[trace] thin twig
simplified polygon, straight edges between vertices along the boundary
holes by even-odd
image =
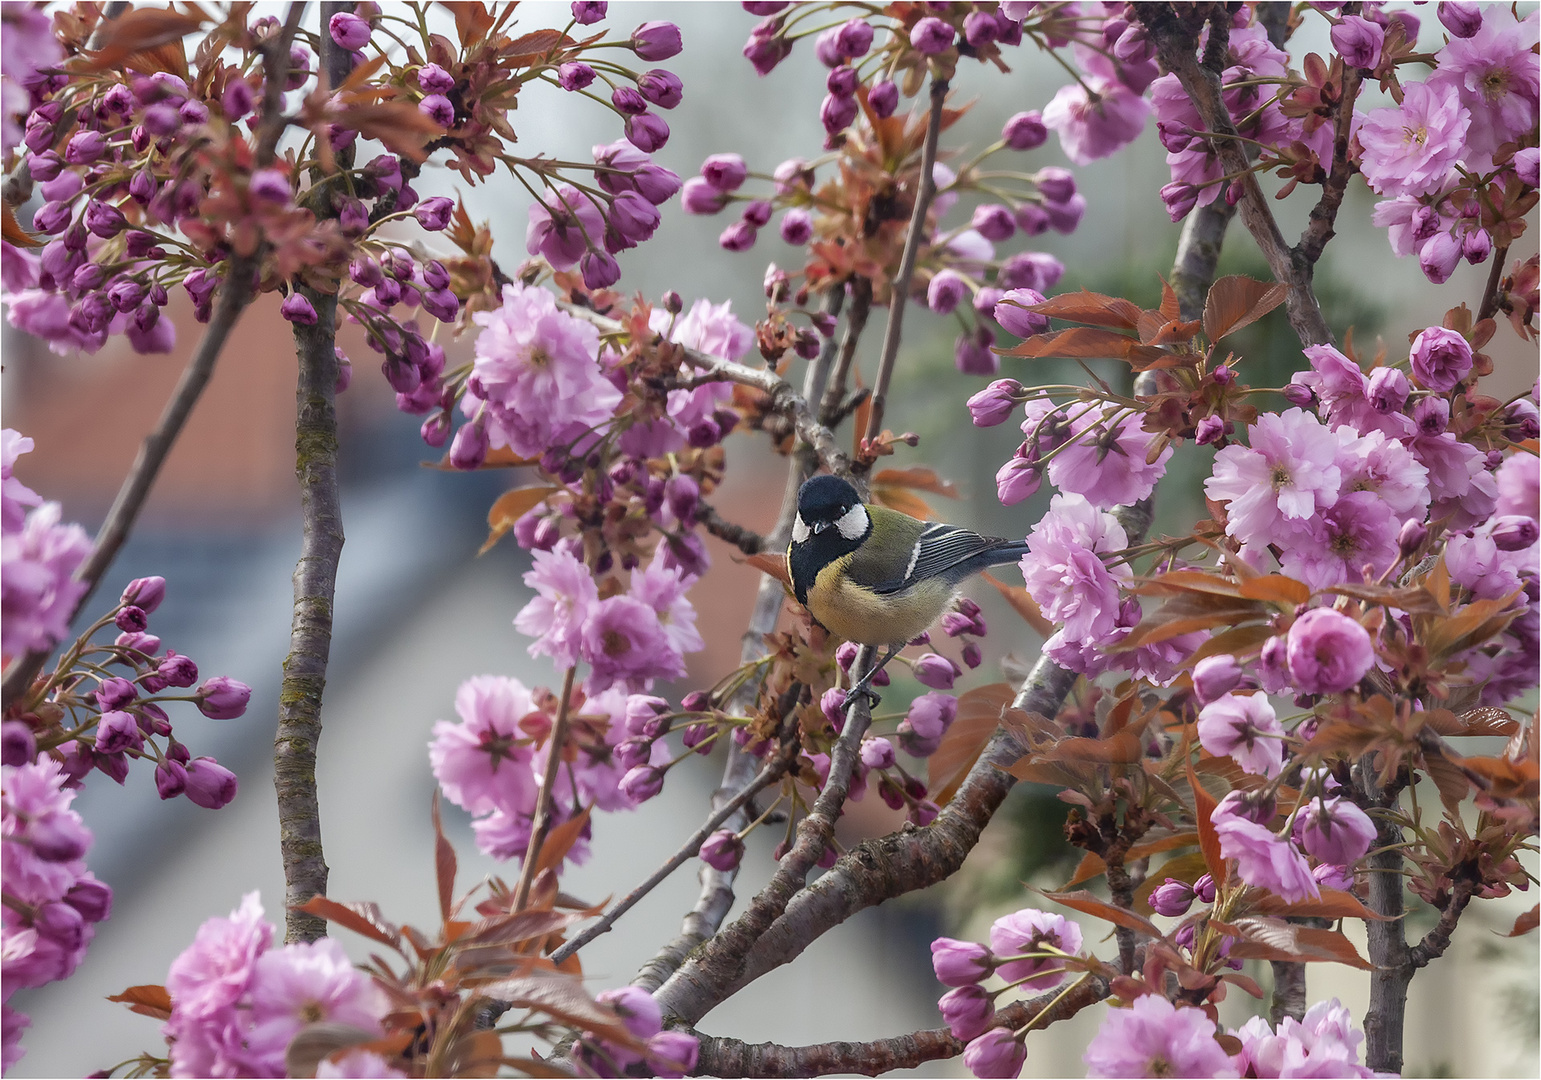
[[[322,843],[316,764],[322,725],[321,713],[331,641],[336,579],[344,540],[338,473],[338,429],[335,403],[337,294],[299,285],[297,292],[309,301],[317,317],[313,325],[293,324],[298,362],[296,401],[296,472],[301,488],[302,548],[293,576],[294,593],[290,651],[284,662],[274,746],[275,781],[282,861],[286,880],[286,943],[312,941],[327,935],[326,920],[298,909],[316,895],[325,895],[329,876]],[[352,67],[348,52],[335,44],[326,28],[328,18],[350,6],[333,0],[320,5],[322,76],[336,86]],[[330,198],[317,208],[322,216],[334,216]]]
[[[933,174],[944,104],[949,84],[947,79],[933,78],[930,91],[930,110],[922,151],[918,189],[899,269],[891,288],[890,303],[877,374],[875,379],[864,441],[875,440],[882,431],[887,395],[902,336],[902,323],[919,248],[925,233],[926,218],[936,187]]]
[[[1494,249],[1492,256],[1493,261],[1483,293],[1478,315],[1478,321],[1497,315],[1502,298],[1501,285],[1503,266],[1510,246],[1506,244]]]
[[[87,585],[70,615],[71,622],[83,610],[129,535],[167,457],[211,377],[218,358],[237,320],[252,298],[254,276],[263,254],[261,250],[250,258],[232,257],[207,328],[154,429],[147,435],[95,539],[91,552],[75,573],[75,580]],[[297,27],[296,5],[278,38],[264,49],[264,72],[270,91],[265,97],[253,167],[260,168],[271,163],[278,136],[284,125],[282,87],[287,75],[290,45]],[[32,650],[14,659],[0,684],[0,706],[7,710],[32,683],[48,656],[48,651]]]
[[[767,763],[750,783],[715,813],[667,860],[650,876],[614,905],[602,918],[551,954],[552,963],[560,964],[587,944],[608,931],[621,916],[688,860],[696,856],[705,840],[751,800],[758,792],[777,780],[786,772],[790,762],[783,756]]]
[[[746,555],[755,555],[766,548],[765,538],[749,528],[727,520],[712,506],[704,501],[698,503],[695,517],[697,522],[704,526],[709,533],[735,546]]]
[[[576,665],[567,668],[557,717],[548,740],[548,757],[529,842],[519,878],[512,910],[518,912],[526,905],[534,879],[541,849],[551,828],[552,810],[562,755],[570,720],[570,705],[576,670]]]
[[[869,278],[857,274],[851,281],[852,300],[839,350],[838,359],[833,375],[824,383],[818,415],[820,423],[832,429],[839,424],[838,412],[850,374],[858,344],[869,317],[872,297],[872,284]]]

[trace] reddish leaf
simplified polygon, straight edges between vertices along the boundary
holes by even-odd
[[[493,16],[483,3],[469,1],[449,5],[454,15],[458,37],[462,45],[478,44],[485,40],[486,33],[493,25]]]
[[[172,1003],[168,993],[162,985],[145,984],[130,987],[120,994],[108,996],[107,1001],[127,1004],[132,1012],[159,1020],[169,1020],[171,1013]]]
[[[1150,855],[1197,843],[1197,834],[1190,831],[1167,836],[1131,846],[1125,857],[1126,864]],[[1071,878],[1060,888],[1067,889],[1105,873],[1106,868],[1103,859],[1094,853],[1088,852],[1083,858]]]
[[[558,30],[547,28],[527,33],[509,43],[504,50],[506,56],[505,63],[509,66],[528,66],[535,60],[543,58],[553,51],[573,43],[573,40]]]
[[[1037,634],[1046,639],[1055,632],[1056,627],[1043,616],[1038,606],[1024,587],[1011,585],[998,579],[988,572],[983,572],[981,577],[995,588],[1012,608],[1022,617]]]
[[[937,750],[928,760],[928,773],[934,801],[939,805],[947,805],[999,725],[1002,711],[1011,701],[1014,695],[1012,687],[1005,683],[996,683],[966,691],[958,697],[956,718],[944,736]]]
[[[442,919],[448,921],[454,912],[453,891],[458,866],[456,854],[453,847],[443,833],[441,821],[439,792],[435,790],[431,816],[435,834],[435,865],[437,890]]]
[[[1221,976],[1222,981],[1234,984],[1250,995],[1257,999],[1263,999],[1264,993],[1260,986],[1252,978],[1236,972],[1229,972]],[[1239,1043],[1235,1050],[1229,1051],[1234,1053],[1240,1050]]]
[[[784,585],[790,585],[790,577],[784,553],[774,552],[762,552],[743,558],[743,562],[778,580]]]
[[[521,911],[492,917],[469,927],[465,935],[457,940],[456,947],[474,947],[492,945],[509,945],[545,937],[558,932],[586,917],[582,914],[545,909]]]
[[[119,64],[133,53],[155,49],[159,46],[174,42],[197,30],[208,20],[206,16],[180,13],[170,9],[135,8],[103,25],[99,32],[106,37],[101,48],[88,54],[93,70],[102,71]]]
[[[1288,294],[1288,288],[1281,284],[1270,284],[1240,275],[1231,275],[1216,281],[1206,298],[1203,320],[1206,336],[1214,342],[1254,322],[1284,302]]]
[[[401,930],[381,916],[377,905],[368,902],[349,904],[343,904],[318,894],[297,909],[333,922],[377,942],[395,947],[399,943]]]
[[[30,248],[42,246],[42,241],[37,239],[20,227],[15,218],[13,209],[9,203],[0,204],[0,237],[14,246],[22,248]]]
[[[1227,863],[1221,852],[1219,839],[1211,820],[1212,814],[1218,803],[1199,782],[1191,761],[1187,754],[1186,742],[1188,734],[1185,728],[1184,756],[1189,783],[1194,797],[1195,811],[1200,848],[1211,875],[1217,887],[1223,887],[1227,881]]]
[[[1141,760],[1144,753],[1143,725],[1137,725],[1104,739],[1077,737],[1069,737],[1062,739],[1048,752],[1040,756],[1040,760],[1049,761],[1093,762],[1107,764],[1132,764]]]
[[[451,1044],[445,1056],[445,1076],[483,1078],[496,1076],[503,1059],[501,1035],[495,1030],[481,1030],[464,1033]]]
[[[898,487],[880,486],[874,484],[871,489],[872,500],[878,504],[923,521],[935,520],[939,517],[926,502],[911,492]]]
[[[1541,905],[1537,905],[1517,918],[1511,930],[1506,936],[1511,938],[1523,935],[1537,928],[1541,923]]]
[[[1141,371],[1169,358],[1175,364],[1177,357],[1163,349],[1142,345],[1135,339],[1115,331],[1088,327],[1079,327],[1053,333],[1037,335],[1025,340],[1011,350],[1004,351],[1002,355],[1030,358],[1110,358],[1128,361]]]
[[[1353,894],[1329,888],[1321,888],[1321,898],[1290,903],[1271,893],[1266,894],[1254,906],[1255,910],[1267,915],[1327,918],[1331,919],[1356,918],[1368,920],[1385,921],[1392,917],[1378,914],[1368,908]]]
[[[526,974],[493,982],[479,988],[479,992],[487,998],[508,1002],[512,1007],[538,1010],[566,1023],[628,1047],[637,1042],[613,1010],[595,1001],[585,992],[580,979],[560,973],[531,972]]]
[[[1460,736],[1493,736],[1510,737],[1520,730],[1519,722],[1503,709],[1492,707],[1481,707],[1462,714],[1459,718],[1461,729],[1452,734]]]
[[[334,1053],[354,1047],[360,1047],[378,1040],[379,1033],[344,1023],[328,1021],[308,1024],[294,1035],[284,1053],[286,1075],[292,1077],[315,1077],[321,1063]]]
[[[1045,891],[1044,896],[1063,905],[1156,939],[1164,937],[1161,931],[1147,919],[1134,912],[1103,901],[1084,889],[1069,893]]]
[[[1239,593],[1243,598],[1276,602],[1294,607],[1309,600],[1311,593],[1310,588],[1304,583],[1283,575],[1270,574],[1248,580],[1240,584]]]
[[[1360,956],[1351,942],[1339,932],[1295,925],[1279,919],[1249,916],[1227,923],[1211,917],[1210,928],[1239,939],[1233,942],[1229,954],[1232,958],[1279,960],[1294,962],[1336,962],[1364,970],[1371,970],[1372,966]]]
[[[955,484],[940,477],[934,470],[927,467],[913,467],[905,469],[896,469],[892,468],[880,470],[873,475],[871,481],[873,487],[894,487],[911,488],[954,499],[960,497]]]
[[[576,815],[552,829],[541,848],[536,867],[537,876],[542,870],[555,870],[577,841],[588,823],[591,807],[586,807]]]
[[[1030,308],[1037,313],[1068,321],[1127,330],[1135,329],[1142,313],[1138,306],[1127,300],[1083,290],[1079,292],[1060,294]]]

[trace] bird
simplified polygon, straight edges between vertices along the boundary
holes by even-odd
[[[854,485],[839,477],[823,474],[808,478],[800,487],[785,563],[795,597],[822,627],[847,640],[875,647],[888,646],[888,653],[848,693],[865,696],[876,705],[869,681],[911,640],[923,633],[950,605],[962,580],[993,566],[1014,562],[1029,550],[1026,543],[987,536],[946,523],[929,523],[888,508],[863,503]]]

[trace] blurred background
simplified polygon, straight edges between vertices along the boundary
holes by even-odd
[[[103,999],[133,984],[158,982],[204,918],[227,913],[254,888],[276,922],[283,896],[270,753],[299,535],[293,460],[293,344],[272,297],[246,313],[93,611],[138,575],[164,574],[169,591],[151,629],[210,674],[230,674],[255,688],[248,714],[232,722],[172,717],[194,754],[212,753],[241,776],[240,798],[219,813],[157,800],[148,770],[135,770],[121,789],[96,777],[75,803],[97,835],[88,865],[116,891],[115,909],[73,978],[15,999],[33,1020],[15,1076],[81,1075],[163,1046],[155,1023]],[[454,690],[469,675],[500,672],[542,686],[558,676],[529,657],[510,620],[528,598],[525,555],[509,540],[477,559],[488,505],[511,481],[508,473],[453,474],[423,467],[440,456],[417,438],[417,419],[400,414],[360,335],[344,333],[342,346],[357,363],[352,387],[339,399],[345,531],[318,777],[332,897],[376,900],[392,920],[434,924],[427,740],[434,720],[452,718]],[[706,1017],[704,1032],[788,1044],[877,1038],[940,1025],[927,943],[939,933],[979,938],[993,918],[1033,901],[1022,885],[1057,886],[1075,863],[1059,834],[1066,807],[1049,792],[1022,784],[954,880],[863,914]],[[184,306],[173,356],[136,356],[118,339],[96,356],[60,356],[5,327],[4,423],[37,441],[16,475],[94,531],[144,435],[154,423],[199,334]],[[680,23],[686,50],[667,64],[685,81],[685,102],[667,116],[674,135],[655,159],[687,178],[711,152],[737,151],[762,175],[785,158],[818,154],[824,73],[807,42],[765,80],[739,54],[755,19],[734,4],[612,3],[609,23],[619,32],[652,18]],[[1537,938],[1501,939],[1531,895],[1472,904],[1449,954],[1413,983],[1407,1046],[1408,1075],[1538,1075]],[[1009,509],[996,502],[992,475],[1020,439],[1014,424],[972,429],[963,402],[985,382],[953,370],[954,321],[911,306],[887,425],[923,438],[895,464],[929,464],[960,485],[961,500],[937,507],[945,517],[1003,535],[1024,535],[1047,505],[1047,493]],[[1075,172],[1091,209],[1078,232],[1030,240],[1068,266],[1059,290],[1093,288],[1155,306],[1179,236],[1156,195],[1168,178],[1162,150],[1149,129],[1132,148]],[[1373,196],[1356,181],[1317,277],[1330,325],[1370,353],[1379,334],[1393,351],[1462,298],[1474,307],[1488,267],[1465,267],[1437,290],[1368,223]],[[725,253],[715,239],[730,218],[689,218],[673,202],[654,240],[621,256],[623,290],[725,301],[749,324],[763,312],[766,262],[798,269],[801,256],[767,228],[751,253]],[[664,793],[628,817],[600,816],[589,862],[563,879],[567,890],[593,902],[629,891],[703,819],[722,764],[717,756],[673,771]],[[1008,115],[1046,104],[1066,77],[1047,57],[1019,49],[1009,76],[965,64],[953,92],[973,110],[943,138],[947,150],[976,150],[994,140]],[[697,893],[690,864],[581,954],[593,990],[622,984],[673,934]],[[695,594],[707,647],[673,695],[708,684],[733,665],[758,576],[712,539],[714,585]],[[591,146],[620,137],[617,117],[591,102],[535,85],[512,116],[523,152],[586,159]],[[729,479],[713,501],[727,518],[761,530],[772,524],[786,472],[760,435],[728,440]],[[528,196],[504,175],[474,189],[440,166],[416,183],[421,195],[463,195],[474,221],[489,221],[505,268],[522,260]],[[1040,642],[985,586],[973,587],[992,624],[985,665],[959,687],[1000,680],[1002,659],[1031,663]],[[1304,363],[1280,310],[1239,341],[1254,385],[1280,385]],[[1102,1014],[1099,1008],[1029,1039],[1026,1075],[1081,1075],[1080,1054]],[[1202,509],[1194,477],[1208,473],[1208,450],[1184,447],[1160,490],[1157,532],[1183,532]],[[1537,355],[1503,324],[1488,350],[1499,369],[1491,393],[1516,394],[1537,378]],[[1310,999],[1339,996],[1362,1022],[1369,986],[1364,974],[1322,964],[1311,971]],[[446,826],[460,854],[462,889],[486,875],[518,872],[476,852],[465,815],[446,806]],[[778,829],[755,834],[739,881],[741,898],[768,879]],[[870,797],[842,821],[843,843],[891,830],[898,821]],[[1229,234],[1222,271],[1268,276],[1261,258],[1239,223]],[[1009,359],[1002,371],[1025,382],[1069,382],[1081,373]],[[567,4],[526,3],[518,14],[522,29],[565,24]],[[1308,191],[1275,206],[1286,236],[1297,234],[1310,207]],[[1262,1006],[1234,993],[1221,1012],[1235,1025]],[[1294,61],[1327,43],[1312,25],[1290,47]],[[1067,164],[1053,139],[1020,167]],[[881,331],[869,328],[861,359],[870,384]],[[1437,46],[1439,26],[1423,6],[1425,45]],[[927,1067],[926,1075],[965,1075],[957,1061]],[[916,688],[899,678],[889,695],[897,703]],[[469,336],[451,347],[451,363],[470,352]],[[973,206],[965,199],[948,220],[965,220]],[[1531,234],[1514,251],[1535,251]]]

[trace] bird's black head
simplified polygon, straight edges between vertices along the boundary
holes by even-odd
[[[800,602],[806,603],[806,594],[820,570],[831,562],[856,550],[871,531],[871,519],[855,488],[845,480],[829,475],[811,477],[798,492],[798,514],[793,523],[791,544],[788,550],[788,562],[795,592]]]

